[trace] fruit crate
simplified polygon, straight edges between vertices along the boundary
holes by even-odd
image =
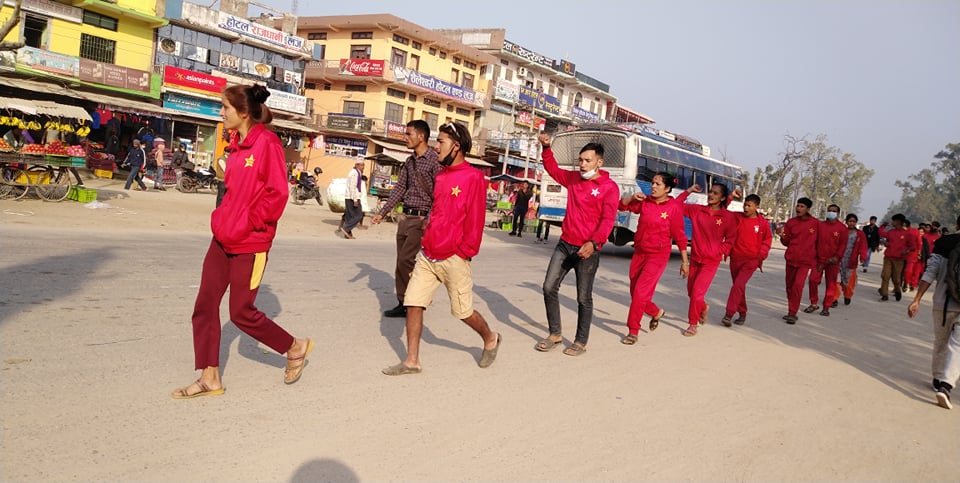
[[[81,187],[75,186],[71,186],[70,190],[68,194],[68,199],[69,199],[83,203],[91,202],[97,199],[97,190],[93,189],[89,189]]]
[[[113,172],[110,170],[98,169],[94,169],[93,172],[95,177],[100,178],[104,178],[109,179],[113,177]]]

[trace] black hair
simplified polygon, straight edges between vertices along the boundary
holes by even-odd
[[[602,159],[604,155],[604,149],[602,144],[595,142],[591,142],[582,147],[579,153],[581,154],[587,151],[594,151],[598,157]]]
[[[834,204],[830,204],[827,208],[828,212],[830,208],[836,208],[839,214],[840,208],[838,205]]]
[[[852,213],[848,213],[846,217],[845,218],[846,221],[849,221],[851,218],[855,220],[855,221],[859,221],[858,217],[856,214]]]
[[[933,221],[930,225],[938,229],[942,226],[941,225],[939,221]]]
[[[750,194],[745,198],[744,203],[749,202],[754,202],[758,207],[761,203],[761,197],[756,194]]]
[[[897,213],[891,217],[891,221],[896,221],[905,222],[907,221],[905,216],[901,213]]]
[[[423,135],[424,139],[429,139],[430,135],[430,126],[426,121],[422,120],[414,120],[407,123],[406,126],[412,128],[416,131]]]
[[[223,95],[229,103],[239,114],[248,114],[253,123],[268,124],[273,120],[272,112],[264,103],[271,94],[265,86],[257,84],[251,86],[238,84],[228,87],[223,91]]]
[[[813,203],[811,199],[804,197],[802,197],[797,200],[797,204],[803,204],[809,209],[812,207]]]
[[[868,219],[871,221],[876,221],[877,219],[877,217],[876,216],[872,216]]]
[[[470,134],[466,127],[459,123],[455,122],[449,122],[444,124],[440,127],[439,131],[446,133],[451,136],[454,140],[460,144],[461,151],[465,154],[472,148],[472,139]]]
[[[664,184],[668,189],[672,189],[676,186],[677,182],[676,178],[671,174],[667,172],[657,172],[654,177],[660,176]]]

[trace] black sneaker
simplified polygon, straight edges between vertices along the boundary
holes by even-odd
[[[899,302],[902,298],[902,294],[901,292],[897,292],[893,295],[895,296],[895,300]]]
[[[840,301],[837,300],[833,301],[830,307],[831,308],[837,308],[839,304],[839,302]]]
[[[787,324],[793,325],[797,323],[798,319],[797,315],[788,314],[785,319]]]
[[[852,300],[851,298],[846,298],[845,296],[844,301],[844,305],[850,305],[850,304]]]
[[[880,299],[880,301],[888,301],[889,299],[889,297],[887,296],[882,296]]]
[[[383,312],[384,316],[394,318],[402,318],[406,316],[407,311],[406,307],[402,305],[399,305]]]
[[[932,382],[932,387],[934,391],[938,391],[940,389],[941,381],[935,378],[934,378]]]
[[[822,316],[829,316],[830,314],[829,309],[825,307],[819,314]]]

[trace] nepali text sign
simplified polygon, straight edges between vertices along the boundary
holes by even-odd
[[[339,70],[339,74],[359,76],[382,77],[384,72],[384,60],[360,59],[340,59]]]
[[[299,52],[303,50],[305,41],[303,38],[291,35],[275,29],[251,22],[251,21],[228,14],[220,10],[219,15],[218,27],[230,31],[291,50]]]
[[[76,77],[80,71],[79,58],[26,46],[18,49],[17,62],[30,68],[37,70]]]
[[[221,103],[215,101],[177,94],[178,93],[166,92],[163,96],[163,107],[188,113],[197,114],[214,117],[219,117],[219,112],[221,108]]]
[[[544,66],[553,69],[554,64],[554,60],[533,51],[524,48],[519,45],[504,39],[502,50],[530,61]]]
[[[218,95],[221,93],[226,86],[227,82],[225,78],[189,70],[179,68],[168,65],[164,67],[163,83],[169,85],[193,91]]]
[[[585,122],[589,122],[594,123],[600,122],[600,116],[590,111],[584,109],[574,105],[571,109],[571,113],[574,119]]]
[[[268,89],[271,95],[267,99],[266,104],[269,108],[289,112],[300,114],[305,114],[307,106],[307,99],[306,97],[272,89]]]
[[[394,75],[397,81],[422,88],[456,100],[460,100],[472,105],[482,107],[485,102],[485,95],[464,87],[449,83],[428,75],[422,74],[415,70],[398,67],[394,67]]]
[[[81,8],[49,0],[22,0],[21,10],[29,11],[79,24],[82,23],[83,11]],[[2,5],[15,6],[15,0],[4,0]]]
[[[517,102],[519,91],[518,85],[504,80],[498,80],[495,85],[495,98],[496,98],[512,102]]]
[[[403,124],[390,121],[386,121],[385,134],[387,138],[391,139],[402,140],[406,140],[406,126]]]
[[[554,62],[553,68],[557,71],[571,76],[576,76],[576,65],[566,60],[559,60]]]
[[[150,92],[150,83],[151,77],[149,72],[129,68],[112,64],[85,59],[79,59],[78,77],[83,81],[92,82],[115,87],[146,92]]]
[[[556,115],[560,115],[560,104],[559,100],[540,91],[535,90],[526,86],[520,85],[518,100],[521,102],[540,110]]]
[[[351,157],[366,156],[368,145],[368,141],[364,139],[359,139],[337,136],[325,136],[324,141],[324,148],[325,154],[336,156]]]

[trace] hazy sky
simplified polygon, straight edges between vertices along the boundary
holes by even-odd
[[[535,2],[488,0],[469,2],[457,0],[423,2],[299,0],[300,16],[390,13],[428,28],[505,28],[508,39],[548,57],[565,58],[576,64],[577,70],[609,84],[620,104],[655,118],[658,127],[691,136],[712,147],[715,158],[725,151],[728,160],[752,171],[773,162],[782,150],[784,133],[797,136],[827,134],[829,144],[851,153],[876,173],[861,197],[862,215],[883,215],[890,203],[900,198],[893,182],[929,165],[946,144],[960,141],[960,0],[760,1],[608,1],[604,0]],[[283,10],[290,10],[291,0],[259,0]]]

